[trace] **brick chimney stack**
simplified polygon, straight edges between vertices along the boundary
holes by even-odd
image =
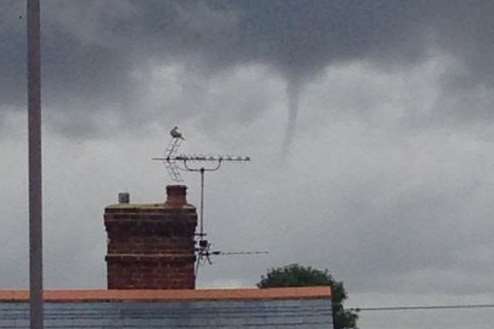
[[[195,261],[194,244],[194,235],[197,222],[197,213],[195,207],[187,203],[186,196],[186,186],[180,185],[167,186],[167,199],[165,203],[149,204],[136,204],[128,203],[129,197],[124,198],[120,197],[120,203],[106,207],[104,217],[104,221],[108,239],[106,262],[107,268],[108,289],[195,289],[194,265]]]

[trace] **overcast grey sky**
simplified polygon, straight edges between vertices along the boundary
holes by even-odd
[[[170,128],[178,124],[187,139],[183,152],[246,154],[254,160],[247,165],[228,165],[219,172],[207,176],[206,224],[210,240],[220,250],[270,250],[269,256],[216,258],[213,266],[202,268],[199,286],[252,286],[269,267],[297,262],[328,269],[347,286],[353,306],[494,302],[493,270],[494,156],[490,151],[494,140],[494,20],[494,2],[457,0],[221,1],[42,0],[44,136],[44,161],[45,281],[48,288],[105,287],[105,237],[102,214],[105,206],[115,202],[118,191],[130,191],[133,202],[163,201],[165,185],[171,183],[162,165],[149,160],[163,152]],[[24,0],[0,0],[0,170],[1,266],[0,288],[27,288],[27,153]],[[451,328],[487,328],[494,318],[491,310],[400,314],[362,314],[361,328]],[[198,204],[198,176],[186,176],[190,202]]]

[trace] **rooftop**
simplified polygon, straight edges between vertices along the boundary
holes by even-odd
[[[305,288],[247,289],[236,289],[218,290],[214,289],[196,290],[63,290],[45,291],[45,329],[71,328],[76,329],[102,328],[139,329],[165,328],[174,329],[215,329],[219,328],[230,329],[252,328],[273,329],[285,328],[312,329],[332,328],[332,311],[329,287],[309,287]],[[19,329],[29,329],[29,314],[28,291],[0,291],[0,328]]]

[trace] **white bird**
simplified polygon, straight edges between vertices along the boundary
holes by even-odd
[[[178,131],[178,127],[176,125],[170,132],[170,133],[173,138],[176,138],[180,139],[185,140],[185,139],[182,134]]]

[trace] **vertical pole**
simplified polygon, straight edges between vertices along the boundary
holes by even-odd
[[[200,233],[201,239],[203,238],[204,234],[204,228],[203,224],[204,220],[203,221],[204,211],[204,179],[205,169],[204,167],[200,169],[201,177],[201,194],[200,213]]]
[[[29,182],[29,235],[30,257],[29,267],[30,279],[30,329],[43,329],[42,262],[42,178],[41,135],[41,68],[40,39],[40,5],[39,0],[27,0],[27,48],[28,100],[28,124]]]

